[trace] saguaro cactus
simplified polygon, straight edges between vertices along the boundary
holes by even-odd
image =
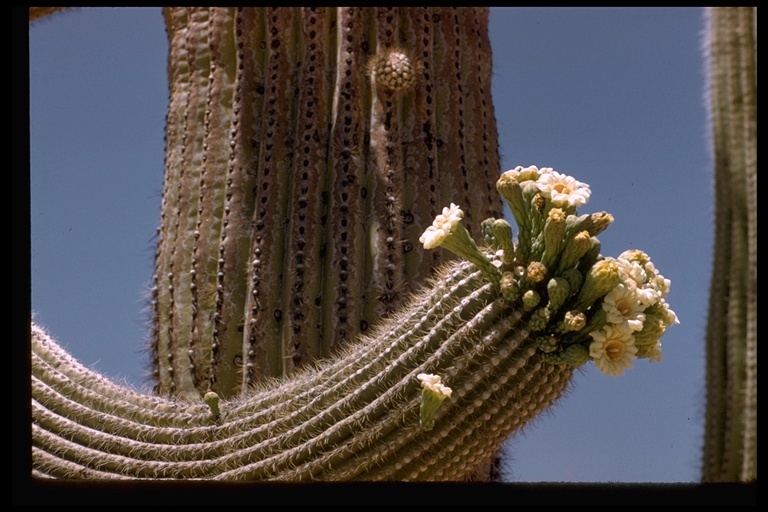
[[[517,237],[499,216],[501,203],[492,187],[498,172],[495,128],[490,100],[490,52],[485,35],[487,11],[482,9],[172,9],[165,11],[171,44],[166,171],[154,290],[155,333],[153,338],[158,398],[132,393],[80,366],[39,329],[33,328],[33,456],[36,475],[58,477],[271,479],[459,479],[496,451],[500,442],[561,396],[575,367],[592,359],[605,373],[620,374],[636,357],[659,358],[658,336],[677,319],[663,300],[669,286],[642,252],[632,250],[615,259],[601,257],[596,236],[612,221],[608,214],[576,215],[589,196],[589,187],[549,169],[519,168],[504,174],[496,185],[518,223]],[[406,303],[405,295],[443,260],[439,246],[457,254],[426,291]],[[385,323],[360,339],[358,335],[383,317]],[[306,363],[329,354],[334,357],[315,367]]]
[[[710,73],[709,88],[715,169],[715,247],[706,341],[707,353],[707,399],[702,474],[703,481],[750,481],[757,479],[757,271],[756,113],[756,58],[756,8],[711,8],[708,13],[708,41]]]

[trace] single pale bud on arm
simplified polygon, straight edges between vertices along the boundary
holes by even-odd
[[[434,418],[435,414],[446,398],[451,398],[452,389],[442,384],[441,377],[436,375],[422,373],[416,377],[421,381],[422,391],[420,406],[420,426],[425,430],[431,430],[434,426],[435,421]]]
[[[219,405],[220,398],[217,393],[210,391],[205,394],[203,398],[204,402],[207,404],[211,411],[212,415],[214,419],[218,420],[220,416],[220,412]]]

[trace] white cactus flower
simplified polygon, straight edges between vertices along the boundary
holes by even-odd
[[[587,203],[591,194],[589,186],[569,176],[551,170],[548,172],[542,172],[537,182],[537,186],[542,193],[549,196],[553,205],[560,206],[571,206],[577,208]]]
[[[451,233],[464,217],[464,212],[456,205],[451,203],[450,207],[444,207],[441,214],[437,215],[432,224],[421,236],[419,240],[423,245],[425,249],[432,249],[440,246],[443,242]]]

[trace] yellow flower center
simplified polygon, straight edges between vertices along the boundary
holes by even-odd
[[[572,191],[564,184],[560,183],[558,183],[553,187],[555,191],[561,194],[568,195],[570,195]]]
[[[616,308],[623,318],[629,318],[633,310],[632,306],[628,300],[624,299],[617,302],[616,304]]]
[[[624,354],[625,349],[625,345],[621,341],[615,340],[611,340],[605,343],[604,351],[606,358],[613,362],[621,360]]]

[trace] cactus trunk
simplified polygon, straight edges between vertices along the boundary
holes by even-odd
[[[491,62],[486,9],[440,8],[268,8],[240,9],[174,8],[165,11],[170,44],[166,174],[155,272],[153,361],[158,393],[194,397],[210,391],[234,397],[265,377],[288,375],[302,365],[328,355],[396,309],[443,258],[440,251],[426,255],[417,240],[422,228],[449,202],[461,203],[476,221],[501,214],[501,203],[492,185],[499,174],[497,139],[490,93]],[[410,81],[388,83],[386,61],[395,53],[410,61]]]
[[[757,258],[756,109],[756,8],[712,8],[709,12],[710,101],[715,169],[715,249],[706,340],[707,354],[707,400],[702,475],[703,481],[752,481],[757,479],[757,311],[757,290],[756,267]]]

